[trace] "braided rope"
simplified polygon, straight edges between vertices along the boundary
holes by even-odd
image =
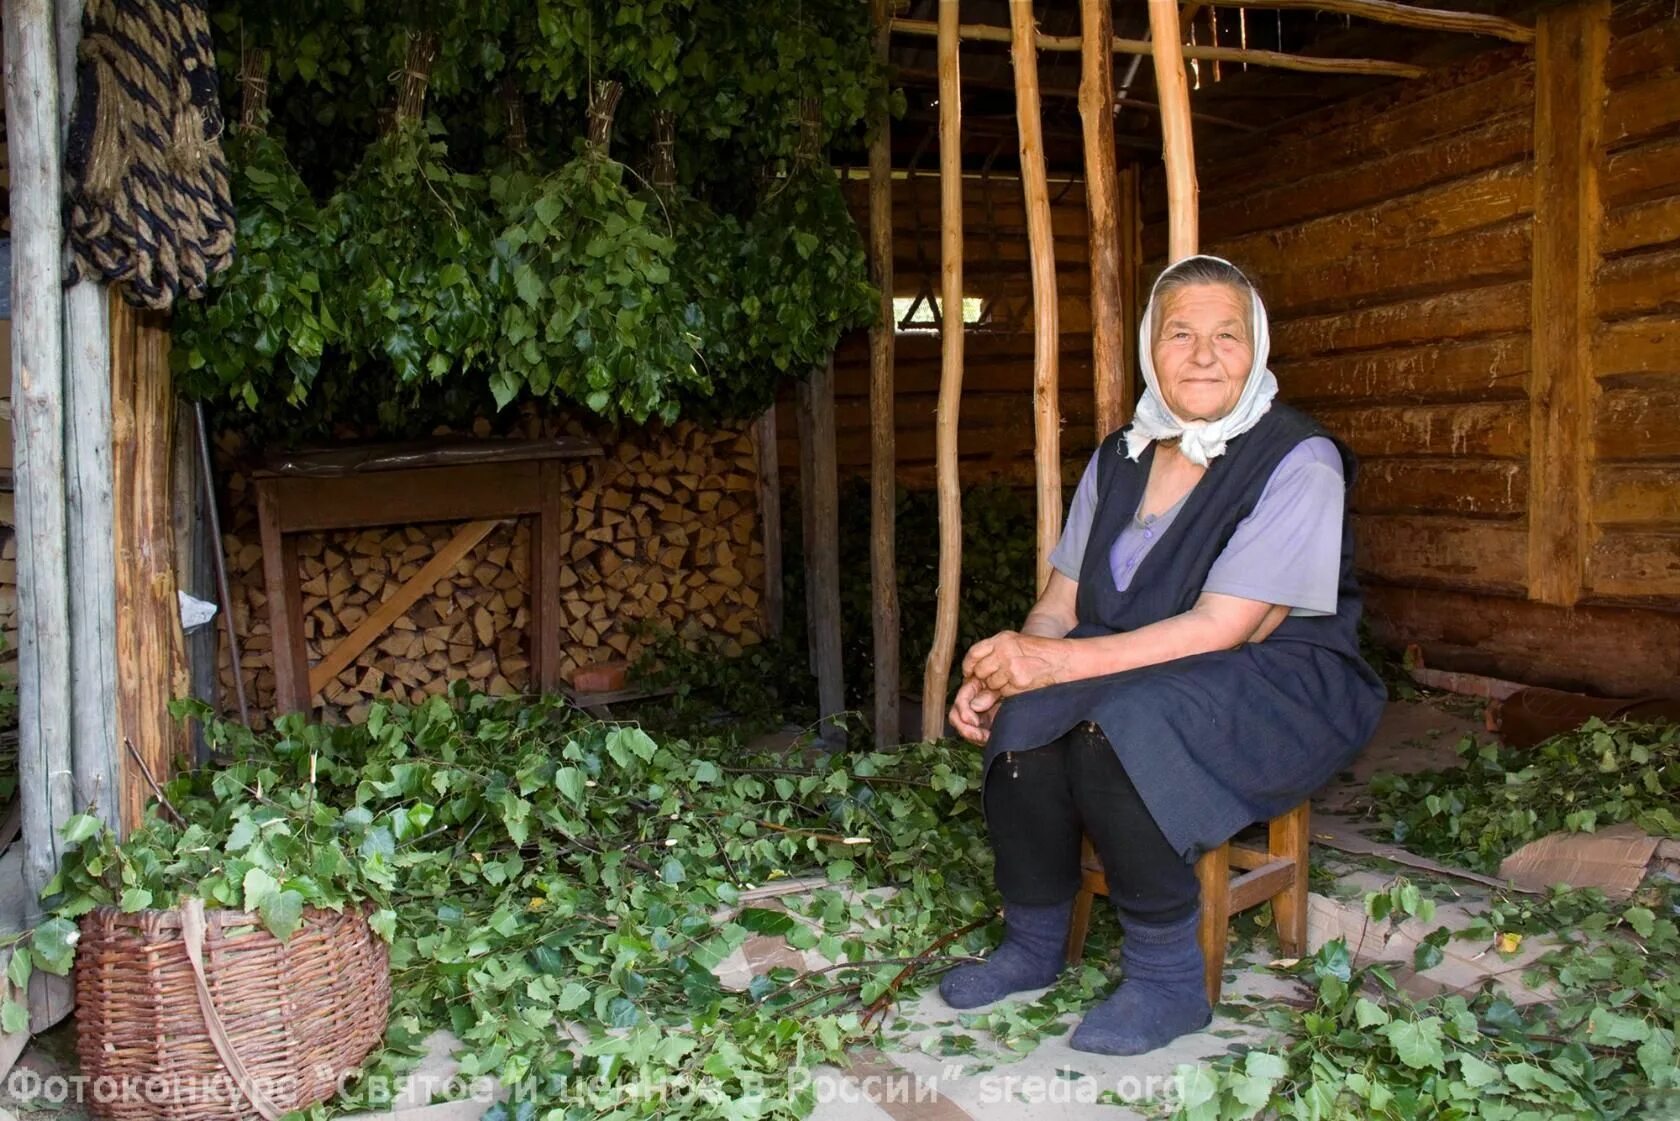
[[[201,297],[210,276],[231,264],[236,220],[221,143],[223,127],[210,32],[202,0],[88,0],[79,55],[78,92],[67,152],[67,174],[70,184],[69,228],[74,277],[122,283],[125,299],[137,306],[166,310],[178,298]]]

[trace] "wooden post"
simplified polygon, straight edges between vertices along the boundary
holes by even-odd
[[[1113,37],[1111,4],[1106,0],[1081,0],[1082,70],[1078,101],[1083,127],[1090,254],[1091,287],[1090,300],[1093,341],[1092,362],[1098,442],[1125,423],[1131,411],[1131,382],[1126,355],[1122,305],[1121,205],[1114,133],[1115,98],[1113,53],[1101,46]],[[1136,264],[1128,258],[1127,268]]]
[[[1183,54],[1179,41],[1179,10],[1175,0],[1148,0],[1153,54],[1158,89],[1168,196],[1169,242],[1168,251],[1169,262],[1177,261],[1198,252],[1198,196],[1188,90]]]
[[[1122,338],[1119,354],[1121,369],[1114,396],[1120,406],[1121,424],[1130,420],[1139,387],[1139,374],[1133,350],[1144,297],[1141,293],[1141,267],[1143,262],[1140,169],[1134,162],[1122,169],[1118,176],[1118,211],[1117,230],[1120,242],[1119,254],[1118,307]]]
[[[113,436],[117,644],[126,670],[117,678],[115,726],[123,778],[119,803],[125,832],[136,828],[153,793],[141,765],[161,784],[172,774],[175,760],[185,741],[168,710],[170,702],[186,692],[175,571],[170,472],[175,421],[175,403],[169,364],[170,331],[165,316],[135,310],[120,299],[111,300]]]
[[[1034,319],[1034,371],[1033,398],[1037,508],[1036,590],[1041,591],[1047,586],[1052,570],[1050,558],[1060,536],[1062,503],[1058,374],[1059,319],[1057,301],[1057,280],[1043,140],[1032,0],[1010,0],[1009,7],[1013,37],[1011,49],[1015,82],[1020,164],[1027,220]]]
[[[876,747],[885,748],[900,742],[900,616],[896,561],[896,449],[894,367],[895,342],[891,126],[891,115],[883,110],[874,122],[875,132],[869,151],[869,224],[872,279],[880,294],[879,318],[870,335],[871,466],[871,572],[873,615],[874,725]],[[875,54],[883,69],[887,67],[890,43],[890,0],[872,0]]]
[[[1609,0],[1589,0],[1547,10],[1540,15],[1536,53],[1535,211],[1532,292],[1533,351],[1530,390],[1530,482],[1528,577],[1530,599],[1562,606],[1574,605],[1582,593],[1591,520],[1589,493],[1594,381],[1590,351],[1594,321],[1592,286],[1602,214],[1598,167],[1604,110]]]
[[[73,811],[71,687],[65,455],[59,94],[53,12],[50,0],[8,0],[4,15],[5,92],[13,247],[12,386],[18,586],[19,790],[21,804],[27,922],[37,918],[39,891],[59,868],[60,827]]]
[[[78,811],[92,813],[114,827],[118,825],[117,784],[121,772],[111,700],[116,693],[115,572],[111,445],[111,401],[108,293],[104,284],[83,280],[64,293],[67,498],[71,675],[74,682],[71,747],[75,806]],[[57,0],[57,46],[61,128],[67,133],[76,96],[78,48],[81,40],[84,0]]]
[[[773,402],[752,426],[764,560],[764,583],[762,609],[764,632],[767,638],[776,638],[782,634],[784,623],[782,530],[782,513],[776,406]]]
[[[941,383],[937,410],[936,461],[940,546],[935,632],[926,665],[922,702],[922,739],[929,741],[940,739],[946,726],[946,702],[949,675],[955,651],[962,556],[962,520],[958,457],[958,430],[964,344],[962,255],[963,251],[961,134],[958,0],[939,0],[937,54],[938,59],[941,211],[941,326],[942,348]]]
[[[814,673],[817,678],[824,739],[837,730],[829,719],[845,709],[842,668],[838,537],[839,533],[837,472],[834,415],[834,367],[832,357],[800,386],[801,470],[808,499],[802,511],[805,523],[808,632]]]

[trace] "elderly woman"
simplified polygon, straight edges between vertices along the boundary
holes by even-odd
[[[1103,863],[1124,935],[1119,989],[1088,1014],[1070,1040],[1075,1049],[1110,1054],[1145,1053],[1210,1022],[1197,936],[1199,896],[1194,859],[1249,824],[1297,805],[1359,752],[1373,730],[1384,702],[1384,687],[1360,657],[1356,632],[1361,608],[1345,501],[1355,468],[1350,453],[1307,417],[1276,402],[1265,310],[1250,280],[1226,260],[1198,255],[1175,264],[1157,280],[1140,332],[1140,357],[1147,388],[1132,425],[1101,442],[1076,492],[1048,584],[1019,632],[1001,632],[969,649],[950,719],[963,737],[985,746],[983,801],[1005,913],[1005,939],[985,961],[950,970],[940,990],[952,1007],[971,1008],[1052,982],[1064,965],[1064,945],[1079,880],[1081,834],[1089,835]]]

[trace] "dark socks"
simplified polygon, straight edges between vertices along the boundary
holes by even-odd
[[[1065,946],[1073,905],[1072,899],[1063,903],[1044,905],[1008,903],[1005,908],[1005,938],[984,962],[961,965],[947,972],[940,982],[940,993],[952,1008],[973,1009],[1017,992],[1045,987],[1053,983],[1065,964]]]
[[[1144,923],[1123,915],[1122,980],[1115,993],[1088,1013],[1069,1041],[1074,1050],[1113,1055],[1136,1055],[1152,1051],[1181,1036],[1204,1028],[1212,1019],[1204,981],[1204,958],[1197,941],[1199,912],[1192,912],[1188,917],[1167,923]]]

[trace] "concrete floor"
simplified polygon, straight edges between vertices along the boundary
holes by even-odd
[[[850,1070],[821,1066],[810,1075],[817,1098],[816,1121],[1015,1121],[1083,1118],[1128,1119],[1163,1115],[1172,1100],[1177,1068],[1268,1041],[1262,1013],[1282,1001],[1305,1002],[1301,984],[1267,966],[1276,945],[1263,936],[1234,949],[1221,1004],[1210,1027],[1145,1057],[1113,1058],[1076,1053],[1065,1042],[1078,1017],[1071,1012],[1024,1054],[1009,1052],[973,1016],[952,1011],[932,988],[899,1008],[880,1047],[858,1050]],[[1485,899],[1486,890],[1458,883],[1440,891],[1448,900],[1428,927],[1415,923],[1372,931],[1363,912],[1363,894],[1383,884],[1390,874],[1363,861],[1315,847],[1314,865],[1334,872],[1334,886],[1312,896],[1308,936],[1313,949],[1339,936],[1364,960],[1408,960],[1415,941],[1435,925],[1463,925]],[[1376,771],[1414,770],[1451,765],[1461,736],[1480,732],[1480,722],[1461,705],[1424,702],[1392,704],[1374,740],[1353,767],[1315,799],[1315,807],[1342,813],[1357,810],[1364,782]],[[1519,957],[1507,960],[1485,948],[1459,943],[1435,971],[1406,980],[1421,995],[1450,988],[1472,988],[1488,975],[1515,982],[1523,964],[1546,950],[1543,939],[1531,939]],[[389,1121],[477,1121],[487,1106],[470,1102],[427,1104],[414,1100],[399,1110],[373,1115]],[[744,977],[793,951],[761,944],[740,961],[720,965]],[[8,1108],[30,1117],[76,1117],[75,1113],[24,1107],[0,1094],[0,1121]],[[447,1078],[449,1037],[439,1032],[434,1056],[424,1069]],[[34,1046],[23,1061],[33,1069],[63,1069],[63,1059]],[[1516,984],[1512,989],[1519,1000],[1543,997]],[[1098,929],[1092,948],[1114,945]],[[1023,994],[1018,1003],[1029,1004],[1044,994]]]

